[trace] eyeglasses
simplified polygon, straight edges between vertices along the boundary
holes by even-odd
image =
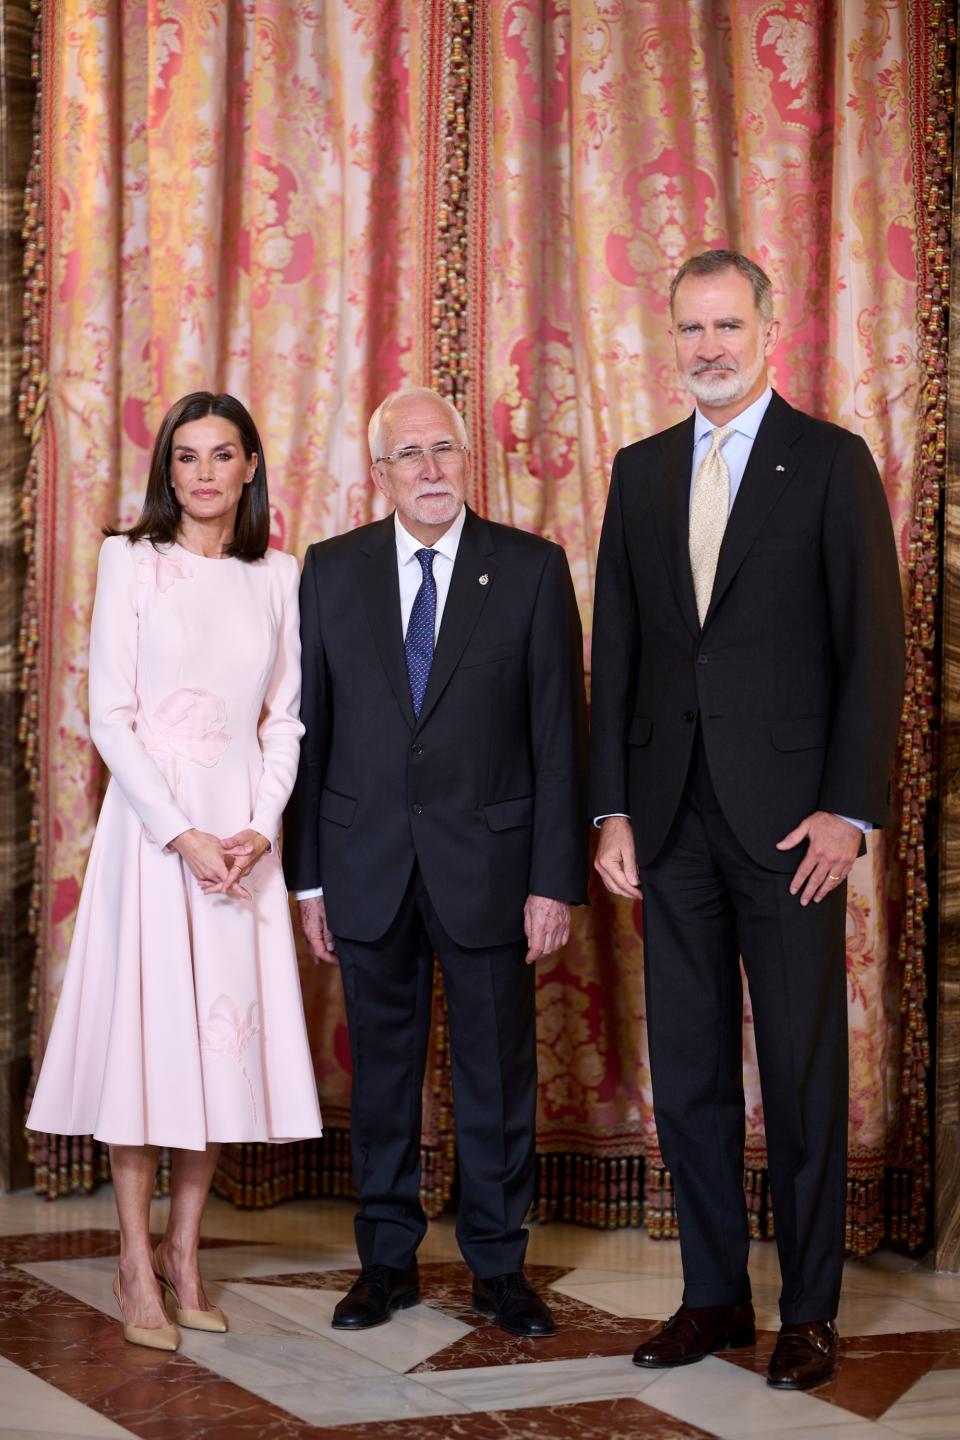
[[[385,463],[396,466],[398,470],[407,471],[417,468],[422,462],[426,453],[430,453],[442,467],[452,465],[459,455],[467,452],[468,446],[464,444],[457,444],[447,441],[439,441],[428,447],[408,446],[397,450],[388,455],[378,457],[375,463]]]

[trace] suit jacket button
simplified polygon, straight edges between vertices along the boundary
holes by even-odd
[[[704,654],[697,655],[697,664],[704,665],[709,663],[709,656]]]
[[[692,723],[696,717],[696,711],[688,710],[683,713],[682,719],[688,723]]]
[[[423,808],[422,804],[412,804],[412,810],[413,814],[418,816],[422,814]]]
[[[422,744],[418,742],[414,742],[411,746],[411,752],[416,755],[420,756],[423,752],[423,748]]]

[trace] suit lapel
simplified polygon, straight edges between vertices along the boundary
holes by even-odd
[[[414,715],[403,645],[397,555],[394,519],[392,515],[372,528],[369,538],[361,548],[365,558],[365,569],[361,577],[361,589],[368,620],[380,658],[403,714],[411,730],[414,725]]]
[[[476,624],[491,589],[496,583],[496,548],[490,526],[468,508],[457,551],[433,661],[417,726],[425,722],[451,678]],[[485,575],[488,579],[480,584],[480,577]]]
[[[650,493],[658,537],[680,609],[692,634],[698,637],[700,630],[689,553],[689,523],[690,481],[693,451],[694,423],[692,414],[687,420],[662,433],[660,439],[663,461],[660,471],[650,482]]]
[[[710,605],[704,622],[706,626],[764,524],[798,468],[801,458],[794,447],[802,431],[796,413],[775,391],[758,430],[723,538]]]

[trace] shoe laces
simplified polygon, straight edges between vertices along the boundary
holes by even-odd
[[[484,1283],[497,1289],[504,1297],[516,1295],[528,1296],[535,1294],[532,1287],[523,1272],[512,1272]]]
[[[690,1330],[696,1335],[702,1334],[701,1329],[694,1317],[687,1308],[681,1307],[663,1323],[661,1334],[673,1330],[685,1329]]]
[[[388,1292],[392,1287],[392,1267],[380,1264],[362,1268],[355,1285],[359,1286],[365,1284]]]

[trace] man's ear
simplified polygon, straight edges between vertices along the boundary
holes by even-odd
[[[770,323],[767,330],[767,334],[764,343],[764,354],[769,355],[778,344],[781,334],[781,324],[779,320],[774,319]]]
[[[388,499],[392,499],[391,493],[387,485],[380,467],[375,461],[370,467],[370,475],[375,485]]]

